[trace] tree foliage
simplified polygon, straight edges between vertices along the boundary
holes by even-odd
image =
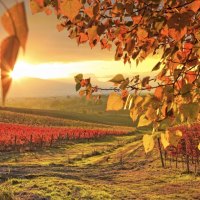
[[[183,0],[179,1],[169,0],[151,0],[147,1],[141,0],[117,0],[113,1],[109,0],[53,0],[30,0],[33,14],[40,11],[54,10],[58,18],[58,30],[68,29],[69,37],[76,39],[78,44],[87,42],[92,48],[100,43],[102,49],[110,49],[112,45],[116,48],[115,60],[123,59],[124,63],[131,62],[132,59],[139,63],[148,57],[156,54],[160,54],[160,61],[154,66],[146,66],[159,73],[154,78],[147,77],[140,79],[138,75],[130,80],[126,79],[120,74],[117,75],[110,81],[120,85],[120,89],[124,90],[126,88],[133,91],[137,94],[141,90],[154,90],[156,100],[166,108],[166,112],[160,110],[160,115],[164,117],[169,114],[170,106],[171,102],[182,101],[186,103],[190,103],[198,100],[199,87],[200,83],[199,76],[200,67],[199,63],[200,49],[199,43],[200,37],[200,14],[199,10],[200,6],[200,0]],[[168,105],[164,104],[166,101]]]
[[[123,107],[130,110],[130,115],[134,122],[138,122],[138,127],[152,125],[154,131],[160,128],[179,123],[199,120],[200,80],[200,64],[199,60],[200,54],[200,0],[182,0],[178,1],[172,0],[94,0],[30,0],[33,13],[50,10],[55,12],[58,19],[58,23],[57,27],[59,31],[66,29],[71,39],[75,39],[78,44],[87,43],[92,47],[99,45],[104,49],[115,48],[115,60],[121,60],[125,63],[135,60],[137,65],[147,58],[156,55],[160,56],[159,62],[154,66],[146,66],[154,72],[157,72],[156,76],[139,77],[139,75],[135,76],[125,77],[121,74],[118,74],[109,81],[114,82],[114,87],[106,89],[92,86],[90,79],[84,79],[82,74],[75,77],[76,85],[76,89],[82,95],[86,95],[89,99],[93,92],[100,90],[110,90],[116,92],[109,95],[107,106],[107,110],[117,110]],[[142,91],[150,93],[141,96]],[[121,100],[118,95],[117,92],[121,93]]]

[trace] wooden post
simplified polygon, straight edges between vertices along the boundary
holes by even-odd
[[[187,172],[188,174],[190,172],[189,159],[189,155],[186,154],[186,160]]]
[[[33,139],[32,138],[32,133],[30,136],[30,150],[32,150],[32,143]]]
[[[41,149],[43,146],[43,136],[42,134],[41,141]]]
[[[157,138],[158,144],[158,146],[160,154],[161,163],[163,168],[165,167],[162,153],[161,147],[160,138]]]
[[[16,150],[17,142],[17,136],[15,134],[14,143],[14,150]]]
[[[51,136],[50,147],[52,147],[53,143],[53,138],[54,140],[53,135],[53,133]]]

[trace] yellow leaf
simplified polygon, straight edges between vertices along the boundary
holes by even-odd
[[[16,35],[23,49],[25,50],[25,47],[28,36],[28,27],[27,23],[25,7],[24,2],[19,2],[21,3],[18,3],[9,9],[9,12],[6,12],[1,18],[2,24],[6,31],[11,35]]]
[[[155,145],[154,140],[152,135],[145,134],[143,137],[143,144],[145,151],[145,153],[147,153],[153,150],[154,146]]]
[[[143,107],[141,108],[144,108],[150,105],[148,104],[151,104],[152,96],[148,94],[144,97],[144,101],[143,101],[141,106]]]
[[[116,75],[110,80],[108,81],[111,82],[119,84],[123,82],[124,80],[125,82],[124,76],[122,74],[118,74]]]
[[[143,97],[139,96],[138,95],[134,101],[134,106],[137,107],[138,107],[141,102],[143,101]]]
[[[166,135],[163,133],[161,133],[161,142],[165,150],[169,145],[170,145],[166,138]]]
[[[199,142],[198,148],[200,151],[200,144]]]
[[[59,4],[60,10],[62,15],[67,16],[71,21],[78,15],[79,11],[82,6],[82,5],[79,0],[60,0],[60,6]]]
[[[134,107],[134,109],[133,107],[130,111],[130,116],[132,119],[134,123],[138,118],[139,113],[138,115],[138,109]]]
[[[168,130],[166,132],[166,138],[170,145],[174,145],[172,146],[177,147],[178,144],[182,136],[182,132],[178,130],[179,131],[175,131],[171,132]]]
[[[145,114],[148,120],[153,121],[155,121],[157,118],[156,110],[151,106],[149,106]]]
[[[1,58],[0,62],[1,74],[2,92],[3,104],[5,101],[5,99],[9,89],[12,80],[10,76],[10,72],[13,70],[17,57],[19,49],[19,43],[18,39],[14,36],[10,36],[8,37],[2,41],[0,48],[1,49],[0,54],[0,58]]]
[[[121,96],[116,93],[111,93],[108,98],[107,105],[107,109],[106,109],[107,111],[112,110],[119,110],[123,108],[123,103],[124,105],[123,99],[122,101]]]
[[[138,123],[137,127],[147,126],[151,124],[153,122],[150,120],[146,119],[146,116],[145,115],[141,115]]]

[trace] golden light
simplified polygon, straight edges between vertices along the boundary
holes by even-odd
[[[16,71],[13,71],[9,73],[9,75],[13,80],[17,80],[22,78],[25,77]]]
[[[153,67],[158,61],[158,59],[148,59],[143,62],[137,68],[133,61],[131,68],[129,65],[124,66],[123,62],[118,62],[110,60],[110,61],[101,60],[87,61],[80,61],[68,63],[55,62],[34,64],[21,60],[18,61],[15,66],[13,72],[9,75],[15,80],[19,80],[23,78],[33,78],[46,79],[50,79],[69,78],[69,77],[73,78],[74,75],[79,73],[88,74],[94,74],[97,78],[99,80],[104,82],[109,80],[111,78],[117,73],[121,73],[125,75],[133,75],[137,73],[149,73]]]

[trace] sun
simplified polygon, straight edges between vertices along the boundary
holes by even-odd
[[[18,61],[20,62],[17,62],[15,66],[13,71],[9,72],[9,76],[14,80],[18,80],[23,78],[27,76],[26,73],[26,72],[28,68],[28,64],[22,61]]]
[[[9,75],[13,80],[18,80],[24,77],[21,73],[20,75],[20,72],[19,72],[15,70],[15,71],[10,72]]]

